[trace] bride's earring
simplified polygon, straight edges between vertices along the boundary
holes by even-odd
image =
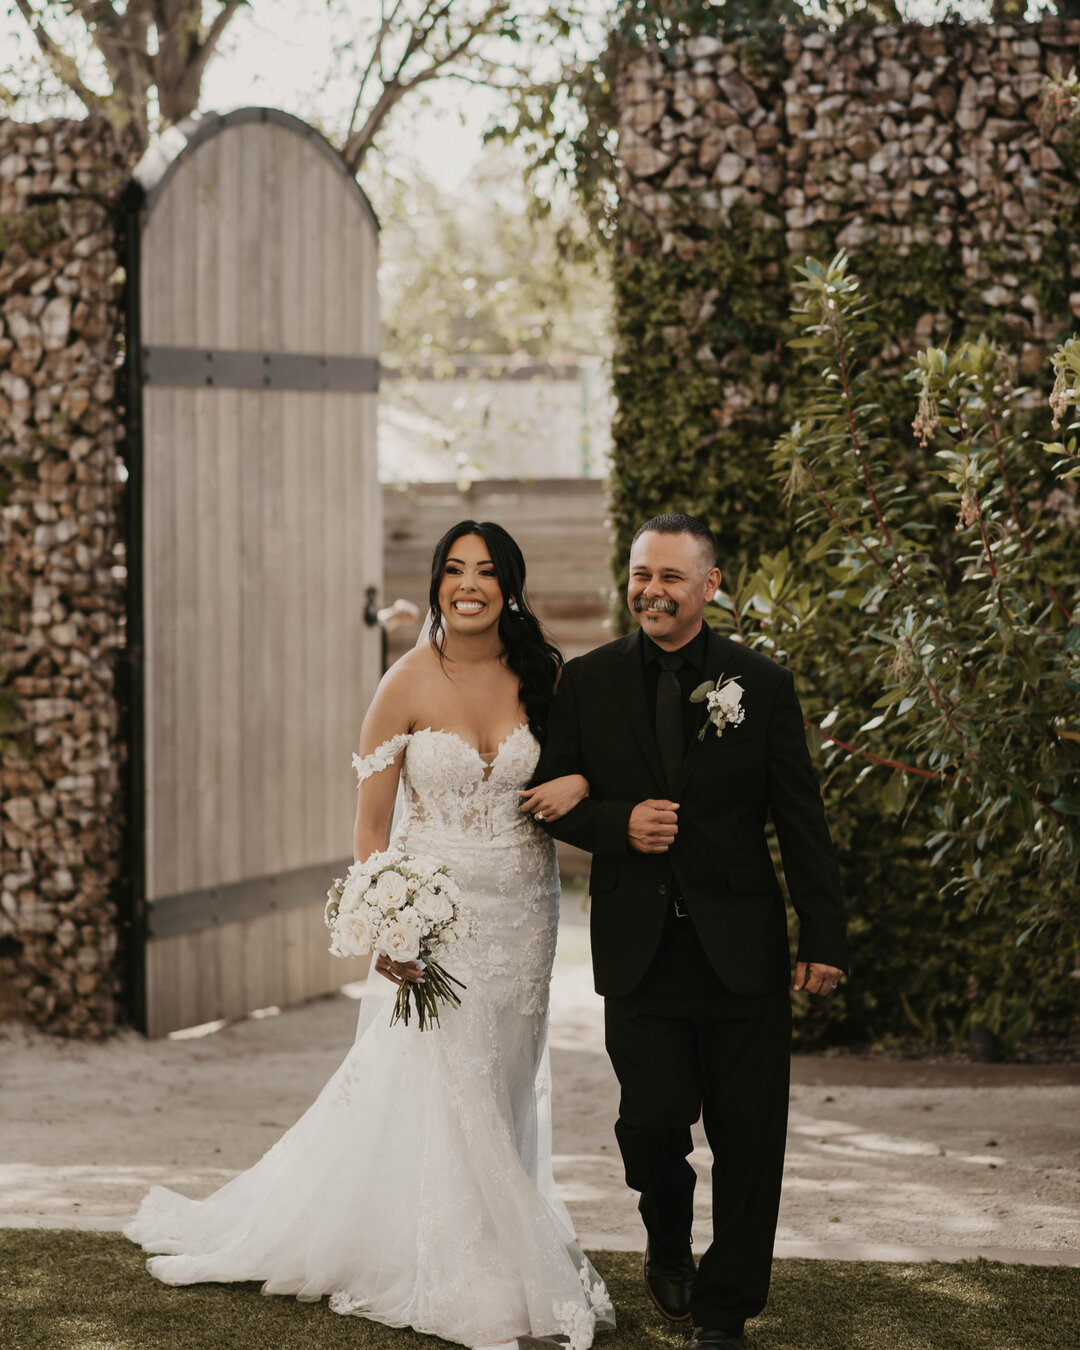
[[[516,597],[510,597],[507,603],[510,611],[515,614],[519,615],[521,611],[518,603]]]

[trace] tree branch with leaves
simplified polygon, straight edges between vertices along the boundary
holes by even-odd
[[[534,59],[548,44],[569,38],[580,15],[576,0],[561,5],[512,3],[505,0],[380,0],[378,18],[358,27],[354,48],[363,55],[355,64],[356,94],[343,138],[343,154],[352,171],[359,172],[394,106],[435,80],[452,80],[514,92],[528,85]]]
[[[161,127],[174,124],[197,110],[203,76],[228,25],[246,0],[223,0],[212,6],[201,0],[98,0],[15,0],[16,7],[53,75],[92,112],[103,112],[132,140],[137,151],[145,148],[151,136],[151,104],[155,97]],[[109,87],[97,90],[91,73],[95,52],[104,67]]]

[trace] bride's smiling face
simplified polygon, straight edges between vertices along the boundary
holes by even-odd
[[[503,608],[504,600],[488,547],[480,536],[470,534],[459,537],[451,544],[438,591],[439,604],[445,631],[468,635],[480,633],[497,624]]]

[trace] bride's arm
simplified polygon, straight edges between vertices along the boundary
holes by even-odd
[[[589,795],[589,782],[582,774],[568,774],[536,785],[522,792],[522,809],[529,814],[547,821],[554,821],[565,815]]]
[[[354,761],[359,777],[356,819],[354,826],[354,859],[361,861],[386,847],[389,827],[394,808],[404,752],[409,732],[409,693],[412,683],[400,666],[396,666],[383,677],[361,728],[359,752]],[[397,985],[404,979],[421,982],[424,968],[417,962],[397,963],[379,954],[373,968]]]
[[[360,779],[354,828],[354,857],[358,862],[386,847],[388,831],[394,807],[409,720],[406,688],[408,681],[402,678],[404,673],[394,666],[382,679],[366,715],[361,730],[358,756],[354,759]]]

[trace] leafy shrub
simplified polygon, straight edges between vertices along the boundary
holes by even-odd
[[[1076,998],[1070,958],[1080,927],[1080,726],[1075,715],[1080,682],[1080,621],[1075,614],[1076,566],[1070,552],[1073,499],[1068,480],[1080,475],[1076,436],[1049,446],[1059,486],[1047,493],[1040,449],[1015,428],[1025,393],[1014,388],[1010,355],[985,337],[918,352],[912,372],[913,431],[905,440],[884,415],[871,357],[882,338],[843,254],[827,266],[808,259],[795,315],[802,333],[789,344],[803,353],[812,378],[790,429],[775,442],[771,463],[792,498],[806,507],[798,522],[801,556],[796,565],[787,550],[766,555],[721,597],[722,627],[797,668],[811,714],[808,732],[846,805],[832,816],[852,898],[854,947],[877,966],[861,972],[841,1013],[872,1039],[968,1040],[978,1024],[1006,1049],[1015,1047],[1033,1024],[1066,1032],[1074,1022]],[[1073,338],[1057,348],[1051,404],[1055,428],[1079,397],[1080,343]],[[912,437],[940,448],[921,457]],[[941,530],[942,510],[956,522],[952,531]],[[809,1022],[801,1030],[810,1037],[824,1029]]]

